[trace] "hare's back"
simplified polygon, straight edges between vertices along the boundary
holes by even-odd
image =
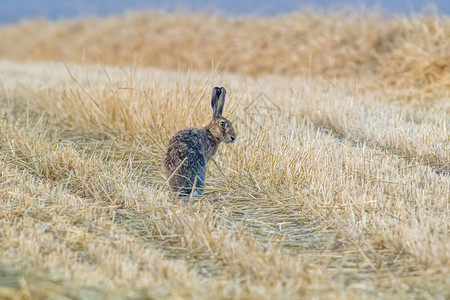
[[[176,169],[184,160],[184,166],[190,167],[190,165],[198,161],[203,164],[205,160],[203,148],[204,138],[205,133],[203,133],[201,129],[193,128],[180,131],[173,136],[170,140],[165,160],[165,165],[166,169],[169,173]]]
[[[177,190],[181,187],[189,187],[193,185],[196,177],[201,181],[196,184],[201,187],[205,178],[206,164],[207,162],[204,154],[203,147],[205,136],[201,129],[192,128],[180,131],[171,138],[170,142],[164,162],[166,174],[170,179],[170,183],[173,189]]]
[[[190,128],[182,130],[177,133],[170,139],[170,143],[169,147],[181,147],[187,149],[197,150],[200,151],[202,150],[207,138],[206,134],[206,130],[202,129],[194,128]]]

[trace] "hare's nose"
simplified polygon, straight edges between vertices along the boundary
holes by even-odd
[[[235,141],[235,137],[231,136],[230,138],[230,142],[234,142]]]

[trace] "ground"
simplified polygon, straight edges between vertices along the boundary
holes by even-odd
[[[49,62],[35,56],[32,62],[4,51],[0,63],[0,299],[71,298],[93,299],[98,298],[294,299],[307,297],[342,298],[445,298],[450,296],[449,261],[450,129],[449,62],[429,55],[418,81],[413,78],[415,70],[405,66],[403,79],[393,70],[379,71],[381,67],[363,63],[365,70],[348,69],[345,76],[333,76],[316,68],[320,74],[283,72],[265,67],[262,71],[249,63],[243,73],[233,68],[242,61],[232,61],[229,69],[218,66],[209,71],[199,63],[195,70],[170,70],[171,65],[147,66],[153,63],[113,65],[109,63],[58,59]],[[228,92],[223,115],[233,122],[238,134],[237,143],[222,146],[208,167],[205,196],[181,200],[171,194],[160,167],[170,137],[181,128],[206,125],[211,118],[210,93],[213,86],[225,86]],[[449,36],[448,17],[432,23],[445,36]],[[418,20],[393,22],[407,27]],[[389,52],[389,58],[400,60],[401,54]],[[250,22],[277,22],[271,19]]]

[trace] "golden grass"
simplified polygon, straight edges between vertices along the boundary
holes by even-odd
[[[450,160],[450,108],[448,81],[448,18],[384,19],[297,14],[282,18],[224,20],[220,17],[153,14],[82,22],[53,23],[37,21],[1,29],[0,56],[21,61],[0,60],[0,299],[87,298],[218,299],[382,298],[449,298],[450,241],[449,236]],[[170,136],[178,130],[207,123],[211,115],[209,96],[213,85],[226,86],[228,93],[224,116],[232,120],[238,132],[237,144],[222,145],[208,168],[205,196],[183,201],[173,198],[161,173],[161,161]],[[303,29],[305,46],[298,53],[313,53],[318,60],[302,57],[294,65],[288,53]],[[142,67],[147,64],[176,69],[182,52],[181,65],[190,65],[198,71],[174,71]],[[102,51],[99,61],[126,66],[108,66],[86,63],[98,60],[90,42],[95,41]],[[211,60],[222,61],[221,68],[243,74],[209,71]],[[134,49],[135,35],[158,42]],[[62,57],[80,63],[26,62],[20,60],[58,60]],[[281,31],[275,45],[260,46],[264,39],[272,41],[277,29]],[[374,61],[373,39],[378,40],[380,56]],[[261,57],[263,61],[250,55],[251,42]],[[339,65],[326,60],[327,56],[339,58]],[[136,50],[136,64],[127,65]],[[323,48],[344,41],[346,46]],[[29,45],[40,45],[25,55]]]
[[[181,73],[139,68],[126,69],[56,64],[22,64],[3,61],[2,66],[1,179],[1,253],[0,292],[3,297],[39,298],[83,295],[87,297],[220,298],[293,298],[318,295],[345,298],[355,295],[370,297],[435,297],[448,295],[449,244],[448,240],[449,150],[449,104],[445,99],[421,106],[393,105],[359,92],[357,87],[304,78],[261,77],[257,79],[225,74]],[[239,142],[231,147],[223,146],[209,169],[206,195],[187,204],[171,198],[160,172],[160,164],[169,136],[179,129],[207,122],[210,115],[208,96],[214,82],[220,82],[230,90],[226,113],[239,129]]]
[[[205,14],[201,15],[151,13],[78,21],[51,22],[44,20],[29,21],[0,29],[0,58],[19,60],[66,60],[76,62],[102,62],[106,64],[130,65],[134,64],[184,70],[188,67],[198,70],[210,70],[212,63],[220,63],[220,70],[253,75],[268,73],[292,76],[302,74],[317,76],[337,77],[374,76],[369,85],[373,91],[391,87],[392,98],[405,96],[411,98],[448,95],[450,83],[450,18],[446,16],[418,16],[414,18],[396,17],[385,18],[372,14],[337,13],[326,15],[310,12],[300,12],[278,17],[241,18],[228,18]]]

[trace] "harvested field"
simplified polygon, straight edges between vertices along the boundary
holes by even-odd
[[[444,17],[387,18],[299,13],[277,18],[228,18],[216,16],[148,13],[121,17],[53,23],[41,20],[0,28],[0,237],[0,299],[82,298],[228,299],[369,298],[450,298],[450,276],[449,202],[450,193],[450,18]],[[169,139],[178,129],[207,124],[211,115],[209,100],[211,88],[220,85],[228,90],[224,115],[234,123],[239,136],[236,144],[222,145],[208,168],[205,195],[184,201],[173,198],[161,173],[161,161]]]

